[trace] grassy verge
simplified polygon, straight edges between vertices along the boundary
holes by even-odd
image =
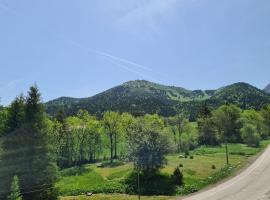
[[[189,157],[183,158],[179,155],[171,155],[167,156],[168,164],[161,170],[161,174],[168,177],[172,174],[175,167],[179,166],[184,175],[184,186],[178,188],[172,195],[180,194],[181,195],[188,194],[199,190],[211,184],[213,184],[229,176],[238,170],[245,166],[250,157],[256,155],[266,147],[270,142],[269,140],[262,142],[260,148],[252,148],[242,144],[229,144],[229,159],[230,165],[226,167],[225,158],[224,147],[209,147],[203,146],[191,152]],[[119,193],[123,194],[128,191],[128,187],[126,183],[127,177],[129,177],[132,171],[132,166],[129,162],[120,166],[99,168],[94,164],[85,165],[81,167],[70,168],[62,171],[61,173],[62,179],[56,184],[62,196],[74,196],[89,192],[96,194],[103,193],[102,195],[95,195],[90,199],[128,199],[136,198],[137,197],[122,195],[104,195],[106,194]],[[84,199],[83,195],[78,197],[65,197],[64,199]],[[160,194],[164,194],[161,186],[160,188]],[[143,197],[146,199],[156,198],[158,197]],[[161,199],[168,198],[163,196]]]
[[[90,197],[86,197],[85,195],[77,196],[70,196],[59,198],[62,200],[128,200],[137,200],[138,198],[138,197],[134,195],[116,194],[112,194],[108,195],[106,194],[94,194],[94,195]],[[143,196],[142,195],[141,200],[166,200],[171,199],[171,197],[165,196]]]

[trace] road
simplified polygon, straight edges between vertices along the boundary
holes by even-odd
[[[185,198],[179,198],[185,200],[270,200],[270,147],[269,145],[262,155],[252,164],[248,168],[238,175],[233,178],[210,189],[193,195]]]

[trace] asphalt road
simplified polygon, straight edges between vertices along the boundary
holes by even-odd
[[[210,189],[186,198],[181,198],[184,200],[270,200],[270,146],[268,146],[264,153],[252,164],[248,168],[238,175],[228,181],[214,187]]]

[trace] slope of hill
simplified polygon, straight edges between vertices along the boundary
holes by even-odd
[[[264,92],[246,83],[238,83],[216,90],[196,90],[192,91],[179,87],[167,86],[142,80],[138,80],[134,81],[130,81],[89,98],[84,98],[80,99],[64,97],[46,103],[47,112],[52,115],[55,115],[59,109],[64,109],[67,115],[72,115],[77,113],[79,109],[87,109],[91,114],[101,115],[104,111],[109,110],[124,112],[129,112],[135,115],[142,115],[148,113],[156,113],[165,116],[175,115],[177,113],[182,112],[186,112],[194,117],[202,102],[206,102],[213,107],[216,107],[225,103],[233,103],[243,108],[253,108],[258,109],[265,104],[270,103],[270,96]]]
[[[265,87],[264,91],[269,94],[270,94],[270,84],[269,84]]]
[[[229,103],[231,104],[235,104],[241,108],[244,109],[259,109],[264,105],[269,103],[270,101],[270,96],[268,95],[263,91],[249,84],[239,82],[241,83],[236,83],[223,88],[216,91],[215,95],[214,95],[207,101],[211,104],[209,105],[217,106],[221,104]]]

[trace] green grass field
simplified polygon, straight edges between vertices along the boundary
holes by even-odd
[[[224,147],[201,147],[189,153],[194,157],[192,158],[180,158],[179,155],[171,155],[167,156],[168,163],[161,171],[162,174],[172,174],[174,169],[181,164],[182,164],[181,170],[184,176],[185,187],[180,189],[176,194],[185,194],[196,191],[210,184],[215,183],[228,176],[245,165],[248,159],[258,153],[267,146],[270,142],[269,140],[262,142],[260,148],[252,148],[242,144],[229,144],[229,157],[230,167],[225,169],[225,158]],[[106,195],[104,194],[119,193],[125,193],[125,189],[126,189],[124,180],[132,171],[132,163],[128,163],[115,167],[96,168],[98,167],[94,164],[90,164],[79,167],[70,168],[61,171],[61,180],[56,184],[62,196],[73,196],[80,195],[87,192],[91,192],[95,194],[90,199],[104,200],[109,199],[127,199],[127,195]],[[71,200],[88,199],[83,196],[76,197],[63,197],[62,200]],[[164,197],[145,197],[142,199],[168,199],[169,197],[162,196]],[[128,199],[136,199],[136,196],[128,196]]]

